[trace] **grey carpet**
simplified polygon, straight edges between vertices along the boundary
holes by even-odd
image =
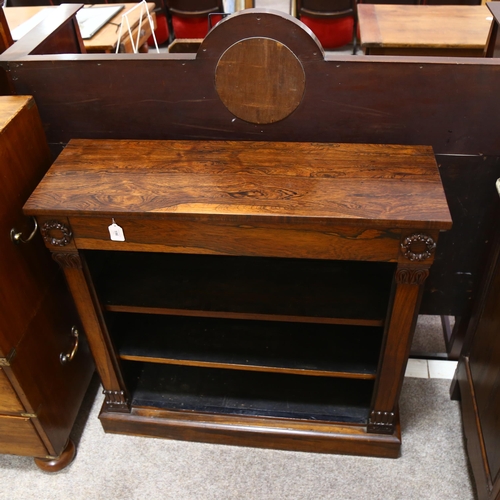
[[[60,473],[51,475],[37,469],[31,458],[0,454],[0,498],[8,500],[130,499],[223,500],[227,499],[264,500],[290,499],[375,500],[473,500],[473,496],[463,444],[459,405],[448,397],[450,380],[406,378],[401,398],[401,415],[403,434],[402,456],[398,459],[382,459],[257,449],[105,434],[96,418],[103,398],[99,395],[95,401],[92,393],[86,403],[91,409],[87,421],[83,412],[75,430],[79,452],[74,462]]]
[[[411,351],[417,353],[427,353],[431,354],[442,353],[446,353],[446,349],[442,327],[441,321],[439,316],[419,315],[412,344]]]

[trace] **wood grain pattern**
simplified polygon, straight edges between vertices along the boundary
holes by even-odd
[[[14,413],[18,414],[24,411],[24,407],[23,407],[11,385],[11,384],[5,373],[4,369],[0,368],[0,412],[5,413]]]
[[[402,385],[413,333],[418,313],[418,307],[423,288],[423,282],[410,284],[402,283],[396,285],[390,316],[386,333],[386,342],[381,354],[381,361],[377,381],[378,386],[374,396],[373,408],[374,412],[383,412],[395,413],[395,404],[398,400]],[[401,332],[408,332],[408,335],[402,335]],[[376,426],[371,430],[376,432]]]
[[[252,38],[241,41],[227,49],[221,57],[217,66],[215,76],[215,85],[220,98],[226,106],[236,117],[249,122],[259,124],[269,124],[283,119],[290,115],[299,105],[303,97],[305,86],[305,74],[301,62],[287,47],[278,41],[267,38]]]
[[[486,6],[440,5],[393,5],[361,4],[358,9],[359,22],[361,37],[361,45],[366,54],[405,55],[419,55],[482,56],[486,43],[491,23],[491,18]]]
[[[322,221],[299,224],[294,221],[284,225],[268,217],[263,221],[253,218],[242,223],[226,216],[224,220],[203,220],[199,221],[177,216],[151,219],[131,218],[114,213],[107,217],[71,217],[71,226],[79,249],[95,249],[141,251],[234,255],[331,259],[360,259],[370,261],[398,261],[400,231],[398,229],[384,230],[344,226],[333,226],[326,221]],[[126,242],[110,241],[108,227],[113,219],[123,228]]]
[[[376,227],[409,227],[417,224],[423,228],[451,228],[451,221],[432,151],[424,147],[392,147],[374,146],[301,143],[266,143],[209,141],[202,144],[194,141],[128,142],[73,140],[56,162],[24,208],[29,215],[41,215],[56,211],[64,215],[119,215],[125,202],[127,215],[194,214],[211,218],[277,216],[299,222],[314,219],[363,225],[368,221]],[[395,163],[399,159],[399,169]]]
[[[0,453],[13,454],[31,456],[38,456],[42,457],[48,454],[39,437],[29,417],[24,417],[0,415],[0,436],[2,436],[2,440],[0,440]]]

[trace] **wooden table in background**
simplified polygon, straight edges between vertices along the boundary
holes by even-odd
[[[486,43],[492,19],[491,14],[485,5],[478,6],[448,5],[441,6],[419,5],[358,4],[358,12],[362,49],[366,55],[406,55],[466,57],[471,56],[482,57]]]
[[[116,47],[119,30],[119,26],[122,20],[122,15],[138,4],[134,3],[124,3],[124,8],[91,38],[83,41],[85,48],[88,53],[111,53],[116,51]],[[32,6],[30,7],[10,7],[4,8],[5,13],[11,32],[44,9],[52,9],[57,8],[52,6]],[[139,41],[139,47],[145,45],[151,33],[151,28],[147,16],[143,16],[141,27],[141,33]],[[140,9],[136,9],[128,15],[133,37],[135,42],[139,27]],[[131,41],[125,26],[123,28],[121,46],[120,52],[133,52]],[[155,7],[155,3],[148,3],[148,8],[156,27],[156,19],[153,10]]]

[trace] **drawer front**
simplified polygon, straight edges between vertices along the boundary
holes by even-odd
[[[0,412],[15,413],[21,413],[25,411],[3,369],[0,367]]]
[[[80,249],[95,249],[209,254],[332,259],[344,260],[397,261],[401,230],[391,230],[365,229],[361,227],[339,226],[327,225],[323,223],[305,224],[290,224],[281,222],[263,221],[253,224],[240,224],[233,221],[195,220],[186,219],[180,220],[134,219],[117,216],[113,219],[123,232],[124,241],[112,241],[108,227],[112,224],[112,218],[71,217],[69,221],[76,247]],[[60,246],[55,249],[63,250]]]
[[[44,457],[48,455],[46,448],[43,445],[30,419],[26,417],[10,416],[6,416],[0,415],[0,453],[40,457]]]
[[[17,383],[25,395],[27,410],[31,413],[36,413],[40,424],[39,430],[54,449],[49,450],[51,455],[58,455],[65,445],[94,370],[94,365],[83,333],[77,321],[77,315],[68,292],[56,281],[52,285],[44,299],[42,305],[19,346],[10,367]],[[79,341],[77,350],[72,361],[62,365],[60,358],[61,354],[69,354],[74,346],[75,339],[72,335],[73,325],[79,330]]]

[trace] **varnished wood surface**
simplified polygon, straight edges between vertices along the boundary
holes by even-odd
[[[6,375],[4,369],[0,368],[0,412],[5,413],[13,413],[18,414],[23,412],[24,408],[18,398],[9,380]]]
[[[241,41],[228,49],[221,58],[217,66],[215,77],[215,83],[217,91],[222,101],[235,116],[251,123],[264,124],[272,123],[283,119],[290,115],[299,105],[303,96],[305,85],[305,74],[301,62],[286,46],[274,40],[267,38],[254,38]],[[245,68],[251,68],[251,73],[247,72]]]
[[[372,261],[396,261],[398,256],[401,233],[399,229],[382,230],[377,228],[377,222],[373,222],[374,230],[358,226],[336,225],[334,230],[328,219],[312,220],[300,223],[294,219],[285,225],[271,217],[252,217],[252,224],[242,224],[238,218],[225,216],[223,220],[203,220],[207,215],[187,217],[174,215],[157,215],[153,217],[141,218],[129,216],[115,216],[115,222],[123,228],[126,241],[110,241],[108,227],[112,219],[105,217],[71,217],[68,226],[72,228],[74,239],[69,245],[74,244],[80,249],[115,250],[233,255],[329,259],[352,259]],[[49,219],[38,216],[41,223]]]
[[[0,357],[9,355],[10,351],[17,345],[26,332],[29,323],[38,310],[56,267],[44,250],[44,246],[39,234],[29,245],[13,244],[9,237],[12,227],[21,232],[26,239],[33,229],[33,220],[22,215],[21,208],[50,165],[51,158],[35,103],[33,98],[25,96],[5,96],[0,98],[0,173],[1,177],[0,188],[0,233],[5,236],[0,240],[0,249],[2,257],[0,264],[0,300],[3,305],[0,309]]]
[[[417,223],[419,227],[445,229],[451,227],[451,221],[432,150],[426,147],[340,144],[236,142],[214,141],[108,141],[74,140],[65,149],[25,206],[27,213],[34,215],[54,214],[69,215],[107,215],[111,217],[120,214],[148,216],[194,214],[213,217],[280,217],[290,221],[321,220],[359,224],[373,223],[379,227],[412,227]]]
[[[0,415],[0,453],[7,454],[12,454],[28,456],[40,456],[42,457],[47,455],[47,451],[43,445],[38,434],[33,426],[31,419],[27,417]]]
[[[472,318],[467,332],[462,355],[459,361],[456,377],[460,387],[463,422],[468,454],[474,477],[479,500],[500,499],[500,450],[499,446],[500,426],[500,338],[498,334],[500,330],[500,311],[499,307],[500,291],[500,230],[496,220],[496,234],[490,245],[490,251],[485,263],[486,270],[481,285],[481,294],[474,300]],[[500,212],[500,201],[498,198],[494,213],[496,218]]]
[[[51,455],[59,455],[65,447],[82,401],[94,371],[94,364],[90,354],[86,340],[68,291],[64,287],[62,272],[48,290],[37,314],[28,326],[28,331],[21,343],[17,346],[16,357],[10,368],[18,391],[29,413],[37,413],[34,424]],[[64,365],[60,361],[60,354],[71,352],[74,345],[74,338],[71,334],[73,326],[79,330],[79,342],[78,349],[72,361]]]
[[[487,40],[492,18],[487,6],[440,5],[404,5],[360,4],[358,8],[358,13],[362,47],[366,54],[405,55],[419,55],[482,56]]]
[[[192,440],[211,443],[224,443],[234,445],[267,448],[271,441],[281,449],[296,451],[305,451],[319,453],[331,453],[352,454],[396,458],[400,455],[401,433],[399,422],[393,435],[368,435],[363,427],[334,424],[322,422],[311,422],[297,421],[292,424],[289,419],[273,419],[268,421],[269,426],[263,425],[262,419],[246,416],[245,418],[233,415],[210,415],[205,413],[185,412],[137,408],[127,415],[102,411],[100,415],[101,422],[106,432],[142,435],[184,440]]]
[[[119,29],[118,27],[121,23],[123,14],[127,12],[137,4],[133,3],[124,3],[124,8],[116,15],[91,38],[83,41],[83,45],[88,53],[113,52],[116,48]],[[49,16],[57,8],[52,6],[27,6],[25,7],[6,7],[3,9],[10,29],[12,31],[37,14],[42,11],[47,11]],[[136,42],[137,30],[140,19],[140,9],[134,9],[128,16],[133,35],[134,43]],[[143,15],[141,27],[144,32],[140,37],[139,47],[150,36],[151,30],[147,16]],[[124,23],[122,34],[122,42],[125,52],[132,52],[132,47],[126,25]],[[153,11],[155,3],[148,3],[148,9],[152,16],[154,24],[156,21],[156,17]]]
[[[35,458],[34,462],[39,468],[45,472],[52,473],[58,472],[70,464],[73,460],[76,454],[76,448],[72,440],[70,439],[61,454],[56,457],[46,458]]]
[[[258,9],[239,12],[222,21],[205,39],[198,55],[151,54],[113,56],[91,55],[56,56],[50,59],[28,55],[39,43],[40,33],[32,33],[20,47],[17,43],[0,57],[3,63],[21,58],[24,64],[10,64],[9,71],[18,94],[36,95],[49,140],[59,152],[71,138],[213,139],[418,144],[432,145],[437,154],[497,154],[500,141],[494,119],[500,112],[500,104],[489,98],[490,89],[500,86],[500,74],[496,60],[484,58],[466,61],[459,65],[447,59],[357,58],[335,54],[324,54],[301,23],[282,14],[271,14]],[[215,68],[224,51],[239,40],[257,36],[277,39],[293,51],[304,65],[306,76],[306,90],[301,105],[285,120],[261,127],[236,119],[221,102],[214,85]],[[442,81],[456,81],[460,92],[452,93]],[[162,126],[150,126],[152,117]],[[141,82],[141,92],[136,91],[138,78]],[[59,92],[61,80],[67,92]],[[104,70],[107,79],[101,79]],[[130,120],[132,108],[134,120]]]
[[[21,213],[21,206],[49,167],[51,157],[34,99],[26,96],[9,96],[0,98],[0,178],[0,231],[3,236],[0,241],[0,338],[0,356],[7,364],[0,373],[0,453],[6,453],[38,456],[57,455],[64,449],[94,368],[84,338],[81,338],[79,349],[71,365],[63,366],[59,357],[62,352],[68,352],[72,345],[71,327],[77,323],[77,316],[60,270],[47,252],[39,232],[27,243],[14,243],[8,235],[13,227],[26,240],[33,230],[33,221]]]

